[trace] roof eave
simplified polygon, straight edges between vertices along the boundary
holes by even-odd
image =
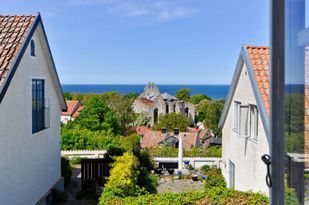
[[[248,73],[249,77],[257,103],[262,120],[262,122],[264,126],[268,141],[269,141],[269,119],[267,115],[265,107],[263,102],[262,97],[260,92],[256,81],[255,74],[253,71],[252,65],[250,61],[249,54],[247,50],[247,45],[244,44],[241,49],[241,50],[236,68],[235,72],[234,73],[233,78],[224,107],[220,118],[218,126],[222,128],[226,120],[228,113],[238,82],[243,65],[245,63]]]

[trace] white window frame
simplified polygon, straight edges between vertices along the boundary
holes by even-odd
[[[253,104],[248,104],[244,105],[240,105],[238,111],[238,129],[237,127],[238,133],[238,137],[245,138],[247,138],[251,140],[256,141],[258,140],[258,124],[259,114],[257,106]],[[245,134],[241,133],[241,126],[240,128],[243,119],[241,118],[243,117],[241,113],[241,112],[243,109],[247,109],[247,121],[246,121],[243,129],[246,129],[246,133]]]
[[[242,102],[236,101],[234,101],[234,106],[233,104],[234,108],[233,106],[234,112],[234,121],[233,130],[238,133],[239,129],[239,120],[240,116],[239,115],[239,111],[241,103]]]

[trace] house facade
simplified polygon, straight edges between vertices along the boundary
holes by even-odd
[[[158,87],[152,82],[145,86],[144,90],[133,103],[133,108],[134,112],[139,113],[144,113],[148,114],[151,118],[150,126],[154,125],[157,121],[160,115],[162,115],[173,112],[180,113],[185,116],[189,118],[191,124],[195,124],[195,105],[191,103],[183,101],[178,99],[174,96],[170,94],[166,93],[161,93]]]
[[[265,154],[269,154],[270,141],[268,128],[269,108],[269,47],[264,47],[243,45],[240,54],[237,65],[222,114],[220,120],[219,125],[222,129],[222,161],[221,165],[222,173],[226,180],[228,187],[235,188],[236,190],[247,191],[262,192],[268,195],[269,189],[266,184],[265,180],[267,172],[266,166],[260,158]]]
[[[83,110],[83,107],[79,101],[75,100],[66,100],[67,107],[67,111],[61,113],[61,122],[65,124],[69,121],[73,120],[78,117],[79,113]]]
[[[51,188],[58,186],[61,178],[60,131],[60,115],[62,111],[66,110],[66,104],[63,95],[40,15],[35,16],[0,16],[0,141],[0,168],[1,172],[0,177],[0,204],[12,204],[16,205],[33,204],[49,204],[51,199],[50,194]]]

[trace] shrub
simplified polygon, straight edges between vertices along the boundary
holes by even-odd
[[[289,188],[286,184],[284,191],[285,191],[285,199],[284,197],[285,203],[287,205],[298,205],[300,204],[297,197],[294,189],[293,188]]]
[[[206,189],[212,187],[226,187],[226,183],[224,178],[222,174],[221,173],[221,169],[214,168],[210,168],[209,171],[208,171],[205,173],[207,177],[206,176],[205,183],[205,187]]]
[[[112,168],[110,172],[110,176],[108,181],[104,188],[102,195],[100,198],[99,204],[108,204],[108,201],[114,198],[119,197],[132,196],[136,195],[138,191],[137,180],[138,173],[137,169],[138,165],[137,161],[133,154],[127,152],[122,155],[124,156],[115,157],[115,161],[112,166]]]
[[[201,168],[201,170],[204,172],[202,173],[206,173],[210,170],[210,166],[206,165],[203,165]]]
[[[220,147],[211,147],[206,151],[201,148],[192,148],[188,151],[185,151],[184,149],[184,156],[187,157],[221,157],[222,148]],[[178,148],[175,148],[171,146],[159,146],[148,149],[144,149],[153,157],[177,157],[178,155]]]
[[[187,130],[187,126],[188,128],[190,126],[190,122],[189,119],[181,114],[172,112],[173,113],[170,113],[163,115],[160,116],[157,123],[154,125],[152,129],[155,130],[161,130],[162,128],[166,128],[167,130],[172,131],[175,129],[173,128],[179,128],[180,131],[183,132]]]
[[[67,186],[71,179],[72,171],[71,164],[70,166],[70,161],[66,158],[62,157],[61,160],[61,176],[64,177],[64,185]]]
[[[72,165],[81,164],[81,160],[84,158],[78,157],[74,157],[70,159],[70,162]]]
[[[216,157],[221,158],[222,156],[222,147],[220,147],[212,146],[208,148],[207,151],[206,157]]]
[[[209,189],[206,191],[197,191],[185,193],[176,193],[168,192],[157,194],[148,194],[136,197],[114,198],[107,202],[106,204],[131,205],[185,205],[190,205],[197,204],[195,205],[203,204],[224,205],[229,204],[234,205],[238,204],[259,205],[268,205],[268,199],[266,196],[259,193],[244,192],[236,191],[232,189],[228,189],[223,187],[215,187]]]

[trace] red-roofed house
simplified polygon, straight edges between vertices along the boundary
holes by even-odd
[[[250,190],[255,191],[260,191],[269,194],[269,190],[265,182],[265,178],[267,170],[265,164],[261,161],[261,156],[265,154],[269,154],[269,148],[270,146],[268,120],[269,122],[269,72],[270,68],[269,59],[269,48],[262,46],[251,46],[243,45],[240,54],[236,68],[223,111],[220,120],[219,125],[222,129],[222,173],[227,181],[228,187],[232,187],[238,190],[246,191]]]
[[[61,121],[62,123],[66,123],[71,120],[74,120],[77,116],[78,118],[79,113],[82,111],[83,107],[79,101],[75,100],[66,100],[67,107],[67,111],[61,113]]]
[[[58,185],[61,178],[60,129],[60,116],[61,112],[66,110],[66,105],[65,101],[43,25],[41,17],[39,14],[35,16],[4,16],[0,15],[0,157],[0,168],[1,172],[0,177],[0,205],[51,204],[51,189]]]
[[[183,148],[188,151],[192,148],[198,146],[199,144],[198,136],[198,132],[180,132],[178,137],[172,133],[164,133],[161,131],[155,131],[147,130],[143,136],[141,143],[141,147],[144,148],[150,148],[165,144],[166,145],[175,146],[173,147],[178,147],[178,142],[179,136],[181,136],[183,140]]]

